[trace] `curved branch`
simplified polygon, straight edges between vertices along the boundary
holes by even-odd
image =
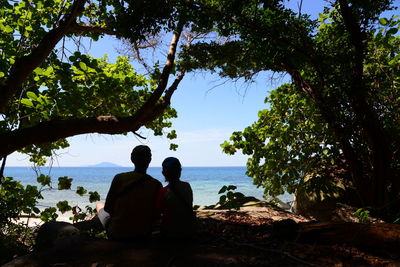
[[[76,119],[54,120],[40,123],[34,126],[15,130],[10,132],[0,133],[0,158],[29,145],[34,144],[53,142],[63,138],[81,134],[93,133],[112,134],[122,134],[130,131],[135,132],[141,127],[147,125],[161,114],[169,105],[171,96],[176,89],[184,76],[184,72],[180,72],[175,80],[170,87],[166,89],[169,76],[173,68],[177,45],[179,40],[182,27],[180,27],[174,34],[172,38],[165,66],[158,82],[158,86],[141,108],[131,116],[127,117],[103,116],[94,117],[90,118]],[[159,101],[164,92],[164,100],[159,103]]]
[[[142,121],[138,120],[136,116],[121,118],[110,116],[101,116],[93,118],[76,119],[58,120],[54,120],[40,123],[32,127],[14,130],[15,131],[0,134],[0,143],[1,141],[0,154],[2,157],[31,144],[37,144],[57,141],[60,139],[80,134],[91,133],[120,134],[129,131],[137,131],[142,125]]]
[[[10,100],[15,94],[17,92],[21,90],[23,84],[34,69],[41,65],[41,64],[48,56],[57,44],[68,31],[71,25],[83,10],[86,0],[75,0],[69,11],[61,21],[57,27],[49,31],[44,37],[36,48],[28,55],[17,59],[11,69],[8,78],[0,84],[0,112],[5,112]]]
[[[170,44],[166,62],[160,77],[158,81],[158,86],[143,106],[139,109],[138,113],[143,115],[141,116],[145,116],[145,111],[150,109],[155,106],[157,102],[167,87],[169,76],[174,66],[174,62],[177,46],[183,27],[183,23],[179,23],[177,30],[174,33]]]

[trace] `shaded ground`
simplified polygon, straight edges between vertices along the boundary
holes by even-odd
[[[354,231],[352,226],[364,233],[360,224],[339,225],[341,229],[350,229],[350,234],[346,232],[346,243],[334,243],[338,241],[326,235],[326,229],[319,227],[317,231],[307,231],[313,224],[306,218],[294,215],[285,211],[268,207],[261,208],[243,208],[239,211],[213,210],[206,210],[198,211],[199,233],[198,238],[191,242],[175,242],[162,240],[155,235],[150,241],[127,244],[98,239],[82,239],[73,241],[62,247],[50,249],[43,253],[36,253],[17,259],[4,266],[208,266],[356,266],[400,266],[399,235],[394,238],[384,250],[382,246],[375,247],[373,243],[368,246],[355,242],[361,234]],[[355,238],[347,238],[354,232]]]

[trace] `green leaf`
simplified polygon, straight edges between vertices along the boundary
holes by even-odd
[[[100,194],[99,196],[98,192],[94,191],[95,192],[90,191],[92,192],[89,192],[89,199],[90,203],[92,203],[100,200]]]
[[[227,188],[227,190],[236,190],[237,188],[237,187],[233,185],[229,185]]]
[[[33,102],[32,104],[31,100],[24,98],[22,99],[21,100],[21,104],[22,104],[28,107],[34,107]]]
[[[87,190],[81,186],[78,186],[76,192],[78,195],[82,196],[87,193]]]
[[[11,26],[7,25],[2,27],[1,26],[1,30],[5,32],[5,33],[9,33],[13,32],[13,28]]]
[[[221,197],[220,195],[219,202],[221,205],[225,204],[226,200],[226,196],[224,195],[222,195]]]
[[[222,193],[226,192],[227,188],[227,186],[223,185],[225,186],[222,186],[218,193],[218,194],[222,194]]]
[[[35,207],[33,207],[33,211],[35,214],[39,214],[40,212],[39,208]]]
[[[176,151],[178,147],[178,145],[176,144],[170,144],[170,148],[169,149],[173,151]]]
[[[87,69],[87,65],[83,62],[79,62],[79,67],[84,71],[88,70]]]
[[[38,97],[37,96],[34,92],[28,91],[27,94],[28,98],[32,99],[33,100],[37,100]]]
[[[398,29],[396,28],[390,28],[386,33],[386,35],[395,35],[398,31]]]
[[[389,22],[387,18],[381,18],[379,21],[380,24],[384,26],[388,24]]]
[[[68,201],[64,200],[66,201],[59,201],[56,205],[59,211],[63,214],[68,211],[72,210],[72,208],[69,204]]]
[[[58,190],[66,190],[71,188],[73,178],[69,178],[66,176],[63,177],[59,177],[58,180]]]
[[[41,212],[40,219],[44,222],[55,221],[57,219],[58,215],[56,213],[56,208],[52,207],[48,208],[45,209],[45,210]]]
[[[37,182],[43,186],[50,186],[51,182],[51,177],[50,177],[46,175],[42,174],[37,177]]]

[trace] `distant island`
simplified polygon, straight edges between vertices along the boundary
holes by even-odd
[[[109,162],[103,162],[96,164],[92,165],[88,165],[84,167],[121,167],[123,166],[119,165]]]

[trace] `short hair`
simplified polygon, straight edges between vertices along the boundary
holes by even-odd
[[[131,160],[133,163],[137,161],[139,159],[147,158],[151,158],[152,154],[151,155],[151,151],[149,147],[145,145],[138,145],[132,150],[131,155]]]
[[[162,165],[163,169],[180,170],[181,168],[181,164],[179,160],[177,158],[173,157],[168,157],[163,161]]]
[[[174,182],[179,180],[181,175],[181,173],[182,167],[181,169],[181,164],[177,158],[173,157],[169,157],[165,159],[162,164],[163,172],[164,175],[169,182]]]

